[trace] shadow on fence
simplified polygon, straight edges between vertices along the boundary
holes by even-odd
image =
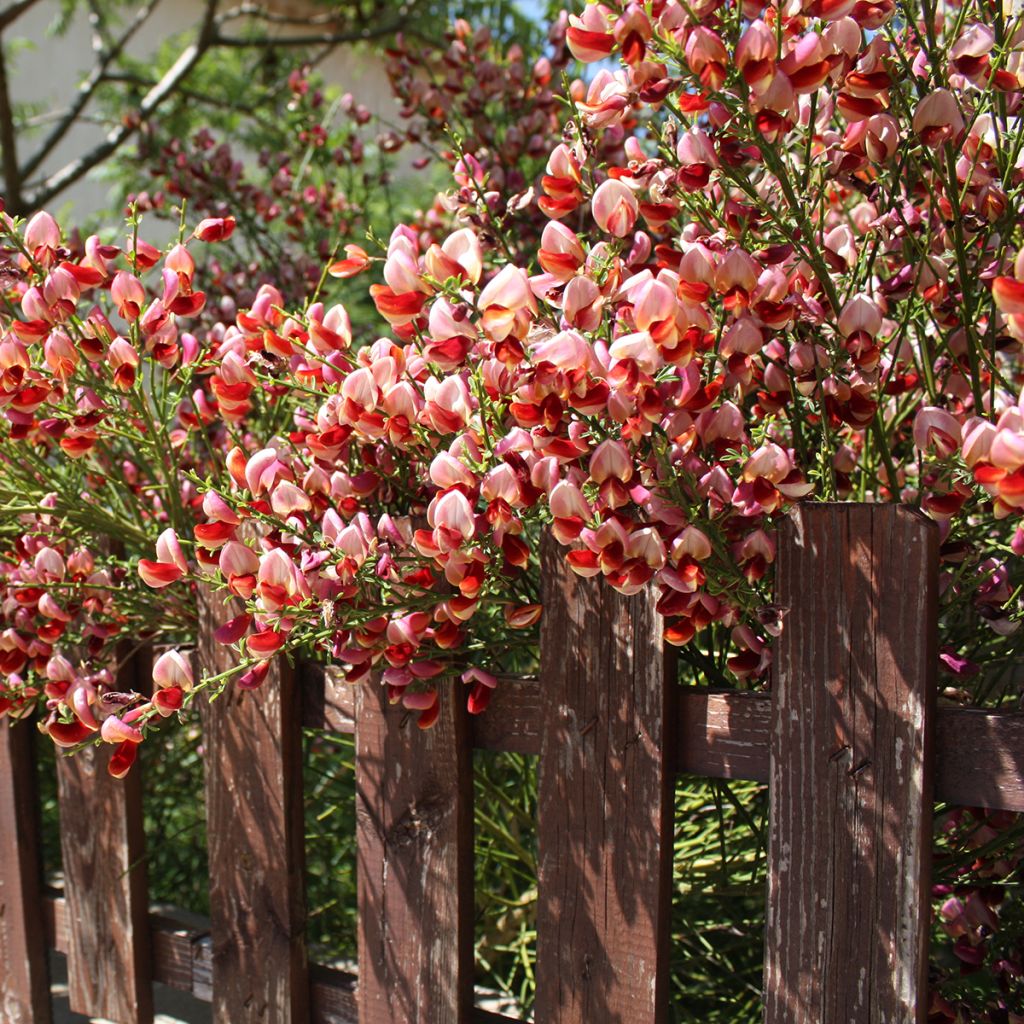
[[[473,1008],[472,746],[540,756],[538,806],[539,870],[536,1019],[543,1024],[659,1024],[668,1018],[673,782],[676,772],[770,782],[769,876],[765,971],[765,1024],[835,1024],[924,1020],[932,793],[954,803],[1024,811],[1024,714],[935,708],[937,554],[934,524],[896,506],[809,505],[798,508],[779,541],[778,602],[787,609],[772,695],[677,688],[649,595],[625,598],[573,576],[552,545],[543,551],[544,604],[540,679],[504,680],[487,714],[469,722],[454,699],[445,702],[437,729],[427,735],[404,727],[377,687],[346,688],[332,671],[306,666],[294,677],[278,672],[257,692],[227,694],[205,714],[211,925],[200,930],[148,915],[143,873],[127,870],[142,825],[138,782],[114,783],[84,759],[60,765],[67,893],[46,896],[39,877],[33,770],[27,728],[0,722],[0,1007],[9,1024],[49,1024],[46,944],[68,953],[72,1008],[127,1024],[149,1022],[154,979],[212,1002],[218,1023],[451,1024],[505,1019]],[[301,771],[302,725],[356,734],[360,977],[306,965]],[[199,656],[206,671],[217,671],[228,652],[210,641],[213,627],[231,612],[207,601]]]

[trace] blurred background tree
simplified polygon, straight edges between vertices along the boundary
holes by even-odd
[[[259,2],[220,0],[16,0],[0,10],[0,161],[7,212],[19,215],[75,197],[77,215],[98,211],[98,191],[81,187],[101,173],[131,191],[142,187],[131,182],[141,171],[130,144],[142,141],[144,154],[174,138],[185,140],[202,126],[227,135],[253,152],[288,149],[290,118],[279,117],[292,98],[288,79],[300,67],[322,72],[328,85],[353,90],[377,112],[388,108],[387,81],[382,69],[383,50],[398,31],[418,43],[439,44],[454,18],[463,17],[489,26],[494,35],[529,46],[543,39],[542,24],[511,0],[343,0],[263,0]]]

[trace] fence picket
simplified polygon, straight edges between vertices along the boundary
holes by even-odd
[[[14,724],[4,718],[0,723],[0,844],[0,1016],[8,1024],[49,1024],[52,1018],[50,1002],[44,923],[37,906],[41,890],[36,794],[32,749],[35,732],[32,722]]]
[[[667,706],[673,695],[654,596],[649,590],[627,599],[598,581],[578,581],[549,537],[543,549],[543,617],[541,640],[542,715],[538,805],[539,878],[536,1017],[547,1024],[647,1024],[666,1020],[668,1003],[668,928],[673,827],[669,728],[675,720]]]
[[[305,928],[304,827],[303,819],[301,705],[295,676],[283,658],[276,659],[260,689],[246,692],[231,683],[220,697],[203,707],[210,888],[214,1020],[221,1024],[302,1024],[309,1019],[309,986]],[[215,628],[242,611],[206,590],[199,595],[200,631],[199,661],[207,676],[227,670],[237,662],[234,652],[212,639]]]
[[[411,715],[386,703],[384,689],[375,682],[359,687],[356,705],[356,757],[359,933],[359,1024],[461,1024],[471,1018],[473,998],[473,876],[472,757],[461,694],[442,691],[440,717],[430,732],[419,732]]]
[[[926,987],[932,804],[931,752],[935,697],[937,589],[937,531],[934,524],[906,508],[889,505],[808,505],[797,507],[780,538],[777,601],[788,610],[776,657],[770,753],[770,833],[764,1024],[846,1024],[850,1021],[924,1022],[927,1012]]]
[[[126,1024],[148,1024],[153,1018],[151,959],[142,809],[141,769],[137,766],[121,781],[108,775],[107,767],[112,747],[91,746],[72,757],[58,757],[57,770],[63,868],[67,898],[69,1002],[73,1011]],[[117,687],[124,691],[143,691],[150,686],[149,653],[144,650],[124,658],[118,668]]]

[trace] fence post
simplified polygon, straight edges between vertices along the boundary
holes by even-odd
[[[910,509],[892,505],[835,504],[797,506],[783,529],[778,556],[777,601],[787,611],[776,657],[770,749],[770,834],[764,1024],[908,1024],[925,1021],[932,808],[932,742],[937,654],[937,526]]]
[[[670,894],[673,829],[672,769],[668,754],[674,717],[669,706],[674,687],[652,589],[624,598],[602,582],[576,579],[554,539],[547,537],[542,550],[541,729],[538,806],[539,875],[536,1018],[546,1024],[647,1024],[667,1020]]]
[[[57,756],[57,771],[63,869],[68,921],[68,977],[70,1006],[73,1011],[126,1024],[148,1024],[153,1018],[152,984],[140,766],[136,766],[124,779],[113,779],[106,770],[112,749],[109,745],[91,746],[72,756]],[[117,688],[122,691],[146,691],[151,684],[149,651],[144,649],[122,658],[117,675]]]
[[[295,674],[279,657],[257,691],[242,691],[230,682],[221,697],[203,706],[210,889],[214,1020],[220,1024],[302,1024],[309,1019],[309,987],[305,929],[305,881],[301,709]],[[214,629],[243,610],[237,600],[228,603],[207,588],[199,588],[199,662],[205,676],[228,670],[237,662],[235,652],[213,640]]]
[[[374,680],[358,688],[356,702],[357,873],[358,883],[359,956],[358,995],[360,1024],[460,1024],[471,1019],[473,1002],[473,861],[472,756],[462,695],[442,687],[440,715],[432,730],[420,732],[412,715],[386,701],[384,688]]]
[[[44,927],[39,905],[41,896],[40,853],[37,826],[38,812],[32,750],[35,728],[32,722],[13,723],[6,717],[0,720],[0,841],[0,1017],[9,1024],[48,1024],[52,1020]]]

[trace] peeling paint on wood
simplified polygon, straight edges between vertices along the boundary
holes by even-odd
[[[935,701],[937,586],[937,531],[934,523],[905,508],[889,505],[803,505],[794,511],[779,540],[778,603],[790,609],[776,653],[770,744],[770,836],[764,1024],[920,1024],[925,1020],[932,807],[932,737]]]
[[[544,614],[541,639],[540,761],[538,803],[539,882],[536,1017],[545,1024],[653,1024],[667,1019],[672,809],[669,728],[675,723],[667,704],[675,692],[662,643],[662,623],[650,591],[626,598],[598,581],[579,581],[565,563],[563,550],[549,537],[542,552]]]

